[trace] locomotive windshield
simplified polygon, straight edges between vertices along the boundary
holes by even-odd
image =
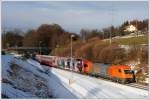
[[[124,73],[127,74],[133,74],[133,71],[131,70],[124,70]]]

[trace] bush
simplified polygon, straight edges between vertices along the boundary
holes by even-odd
[[[100,61],[104,63],[108,63],[119,64],[125,61],[126,58],[125,49],[119,47],[114,45],[106,47],[101,51],[99,57],[100,55]]]
[[[32,59],[35,59],[36,55],[36,53],[32,53],[31,56]]]
[[[107,44],[103,44],[100,42],[98,43],[93,46],[92,53],[94,61],[99,62],[100,60],[101,51],[106,47],[109,46]]]
[[[128,60],[131,60],[138,61],[139,58],[140,62],[140,63],[144,64],[148,64],[148,47],[144,47],[136,46],[135,48],[135,46],[131,48],[128,53]]]
[[[148,64],[148,48],[142,48],[140,58],[140,62],[144,64]]]
[[[135,60],[136,61],[139,55],[140,51],[141,50],[137,47],[133,46],[133,48],[132,46],[128,53],[128,60]]]
[[[144,82],[146,78],[146,76],[144,75],[139,76],[137,78],[137,82]]]
[[[92,48],[93,44],[85,44],[87,45],[83,45],[80,49],[79,47],[75,53],[77,57],[78,56],[91,60],[92,60],[93,55],[92,54]]]
[[[25,52],[23,56],[23,59],[27,59],[31,57],[29,52]]]

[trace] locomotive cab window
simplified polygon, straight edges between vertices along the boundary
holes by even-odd
[[[124,73],[127,74],[132,74],[134,73],[130,70],[124,70]]]

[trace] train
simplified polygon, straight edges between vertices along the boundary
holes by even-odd
[[[110,80],[125,84],[126,83],[136,82],[135,81],[135,76],[133,70],[131,70],[131,67],[126,65],[116,65],[108,64],[94,63],[88,60],[89,59],[78,58],[62,57],[55,56],[43,55],[39,55],[39,54],[35,56],[35,59],[39,61],[42,64],[49,65],[47,66],[54,67],[66,70],[71,70],[75,72],[76,72],[93,76],[105,78],[110,79]]]

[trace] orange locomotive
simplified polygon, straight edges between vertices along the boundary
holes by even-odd
[[[134,74],[130,67],[131,66],[120,65],[116,65],[104,64],[96,63],[92,64],[91,62],[87,62],[85,63],[89,63],[86,69],[89,69],[85,71],[87,72],[85,73],[88,73],[92,75],[94,75],[98,77],[101,77],[110,79],[114,81],[116,81],[122,83],[134,82],[135,80]]]

